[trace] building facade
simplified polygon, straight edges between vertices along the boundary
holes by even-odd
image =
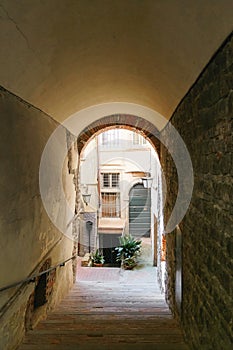
[[[157,241],[155,226],[157,222],[158,206],[157,195],[159,178],[161,171],[157,153],[148,140],[143,136],[137,132],[128,129],[120,128],[113,128],[103,132],[92,139],[85,147],[81,156],[80,177],[81,191],[89,191],[91,195],[89,208],[95,208],[97,217],[96,225],[96,229],[92,231],[93,241],[91,250],[98,248],[104,251],[106,263],[114,263],[114,254],[112,254],[114,247],[118,245],[120,236],[126,234],[130,234],[139,239],[142,237],[151,237],[153,241]],[[142,177],[151,177],[153,182],[150,189],[143,188]],[[80,236],[80,240],[88,241],[89,230],[82,229]],[[156,249],[154,253],[154,243],[152,248],[153,254],[158,254]],[[90,249],[86,247],[86,251]]]

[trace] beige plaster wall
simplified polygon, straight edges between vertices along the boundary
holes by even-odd
[[[29,276],[33,271],[37,272],[46,256],[52,258],[52,266],[70,257],[73,250],[73,242],[57,229],[50,220],[42,203],[39,186],[39,169],[41,157],[44,147],[50,135],[57,126],[57,122],[42,112],[33,107],[1,88],[0,93],[0,116],[1,120],[0,141],[0,164],[1,168],[0,177],[0,251],[0,288],[25,278]],[[33,282],[19,292],[17,298],[13,298],[19,287],[12,288],[6,291],[0,292],[0,349],[14,349],[24,334],[24,322],[25,310],[28,299],[34,288]],[[41,312],[39,318],[46,313],[46,309],[53,307],[72,285],[72,262],[63,267],[57,269],[56,280],[51,300]],[[70,213],[74,208],[74,192],[73,175],[68,173],[67,158],[64,163],[63,172],[64,187],[69,199]],[[67,214],[60,205],[61,188],[57,188],[56,193],[48,188],[48,194],[55,209],[66,223]],[[60,130],[60,136],[57,151],[66,147],[66,129]],[[50,168],[45,175],[50,178],[56,153],[48,160]],[[5,303],[12,297],[12,301],[7,308]],[[48,186],[53,182],[48,180]]]

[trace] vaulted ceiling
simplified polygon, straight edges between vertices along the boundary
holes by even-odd
[[[0,0],[0,41],[1,45],[0,68],[0,84],[12,92],[61,121],[76,112],[93,105],[112,102],[125,102],[138,104],[153,109],[169,119],[176,107],[212,56],[232,30],[233,1],[229,0],[78,0]]]

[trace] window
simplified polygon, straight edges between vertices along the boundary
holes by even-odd
[[[103,173],[101,174],[102,180],[102,188],[119,188],[119,182],[120,174],[118,173]]]
[[[102,199],[102,217],[120,217],[120,193],[115,192],[103,192],[101,193]]]
[[[120,217],[120,196],[119,187],[120,173],[101,173],[101,177],[102,183],[101,182],[102,211],[102,217]]]
[[[113,129],[103,132],[100,136],[100,142],[103,146],[108,147],[118,146],[119,144],[120,139],[119,134],[119,129]]]
[[[146,144],[146,139],[141,135],[139,133],[133,132],[133,144],[136,145],[141,145]]]
[[[119,173],[112,173],[111,176],[111,184],[113,188],[119,187]]]

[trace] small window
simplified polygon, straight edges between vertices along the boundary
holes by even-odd
[[[103,187],[110,187],[110,174],[105,173],[101,175],[103,175]]]
[[[101,193],[102,199],[102,217],[120,217],[120,193],[116,193],[110,192],[112,193],[107,192],[103,192]]]
[[[146,144],[146,140],[143,136],[138,133],[134,132],[133,135],[133,144],[136,145],[141,145]]]
[[[35,284],[34,301],[34,309],[38,308],[38,307],[42,306],[47,303],[48,299],[48,294],[47,292],[48,286],[49,272],[45,272],[44,274],[40,275],[37,279],[36,286]],[[46,260],[42,266],[39,271],[40,273],[48,270],[51,266],[51,260],[50,258]]]
[[[111,178],[112,182],[112,187],[117,188],[115,187],[119,187],[119,173],[112,173],[114,174],[110,174],[112,175],[112,180]]]
[[[118,173],[102,173],[102,188],[119,188],[119,184],[120,174]]]
[[[120,140],[119,133],[119,129],[113,129],[103,132],[100,136],[100,142],[103,146],[108,147],[115,147],[119,145]]]

